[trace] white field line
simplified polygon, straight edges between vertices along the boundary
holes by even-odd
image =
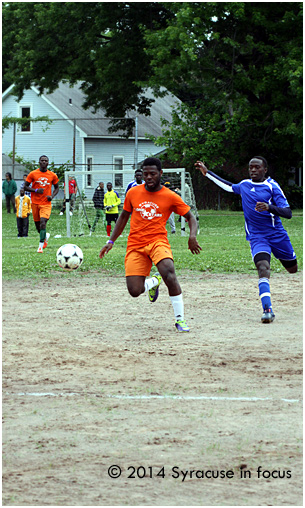
[[[301,401],[298,399],[289,399],[285,398],[275,399],[271,397],[262,398],[258,397],[233,397],[211,396],[190,396],[168,395],[106,395],[94,393],[89,393],[87,392],[82,394],[75,392],[57,393],[47,392],[43,393],[29,392],[20,392],[16,394],[19,396],[27,396],[42,397],[49,396],[53,397],[64,396],[91,395],[102,397],[113,398],[124,400],[151,400],[155,399],[168,400],[203,400],[226,401],[244,401],[248,402],[267,401],[281,401],[291,403],[296,403]]]

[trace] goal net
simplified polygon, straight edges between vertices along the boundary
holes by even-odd
[[[66,217],[66,221],[67,237],[73,237],[85,235],[90,235],[93,224],[95,223],[94,236],[105,236],[106,232],[105,215],[105,211],[98,218],[93,201],[93,195],[100,182],[104,182],[104,192],[107,192],[107,182],[112,182],[113,188],[119,195],[121,202],[119,206],[119,213],[122,211],[127,184],[134,180],[134,170],[130,171],[122,171],[122,178],[118,185],[116,180],[109,169],[100,169],[87,171],[83,170],[69,171],[65,171],[64,179],[65,183]],[[191,210],[197,221],[198,233],[199,231],[199,220],[191,176],[184,168],[169,168],[163,170],[162,183],[181,196],[184,201],[191,207]],[[77,184],[77,192],[75,202],[73,203],[69,201],[68,180],[69,176],[73,176]],[[176,231],[180,230],[182,236],[185,235],[186,222],[184,217],[175,216]],[[88,174],[90,177],[90,187],[86,186]],[[170,230],[168,222],[166,227]],[[126,185],[122,185],[125,181]]]

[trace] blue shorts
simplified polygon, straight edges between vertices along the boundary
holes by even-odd
[[[288,235],[285,230],[280,232],[274,232],[274,235],[266,237],[258,236],[260,235],[252,236],[249,241],[251,250],[252,258],[259,253],[268,253],[269,255],[273,254],[276,258],[280,260],[291,261],[296,259],[296,255],[294,251]]]

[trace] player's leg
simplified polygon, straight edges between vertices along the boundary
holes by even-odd
[[[298,270],[297,259],[291,260],[286,260],[278,259],[288,272],[292,274],[297,272]]]
[[[94,232],[97,224],[100,218],[101,213],[100,209],[96,208],[96,215],[92,226],[91,231]]]
[[[270,261],[271,257],[268,252],[259,252],[254,257],[254,262],[256,266],[258,273],[259,281],[258,279],[259,294],[263,310],[263,315],[261,319],[262,323],[269,323],[273,321],[275,317],[272,308],[270,286]]]
[[[157,263],[158,270],[161,275],[164,282],[167,287],[170,298],[174,312],[175,318],[175,324],[177,331],[182,332],[189,332],[190,330],[184,318],[184,304],[183,300],[182,291],[175,272],[174,263],[171,258],[165,258]]]
[[[145,281],[146,277],[144,276],[126,276],[126,281],[127,287],[129,294],[133,297],[137,297],[141,295],[141,294],[145,292]]]
[[[139,248],[135,250],[127,250],[125,258],[125,271],[127,288],[131,296],[136,297],[145,292],[149,290],[160,282],[154,277],[147,279],[146,278],[150,273],[152,265],[152,262],[145,252],[145,248]]]
[[[41,252],[40,248],[41,249],[43,249],[47,247],[48,241],[50,237],[50,234],[46,232],[46,226],[51,214],[52,206],[50,205],[38,205],[39,207],[40,221],[40,238],[39,247],[37,252]]]
[[[106,220],[107,224],[106,226],[107,236],[110,237],[111,231],[111,223],[112,217],[111,219],[111,214],[107,213],[106,214]]]
[[[284,229],[272,242],[272,252],[277,259],[278,259],[288,272],[292,274],[297,272],[298,268],[296,255],[295,253],[289,237],[286,231]]]
[[[273,321],[275,316],[272,309],[270,286],[270,270],[271,250],[270,239],[259,236],[254,237],[252,236],[250,243],[252,257],[258,272],[258,282],[259,294],[261,301],[263,311],[263,315],[261,319],[262,323],[269,323]]]

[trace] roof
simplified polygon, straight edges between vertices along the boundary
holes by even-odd
[[[54,92],[49,94],[45,93],[41,95],[51,106],[65,117],[71,120],[78,119],[76,123],[77,127],[83,131],[87,137],[117,137],[123,134],[123,132],[109,133],[108,129],[111,125],[109,119],[105,117],[105,109],[100,109],[94,112],[93,108],[85,109],[82,106],[85,101],[85,95],[81,89],[81,81],[72,87],[68,83],[60,82],[58,87]],[[163,98],[155,98],[152,89],[148,88],[144,93],[145,97],[155,99],[151,107],[151,116],[138,115],[138,138],[145,138],[146,134],[157,136],[162,136],[161,121],[161,117],[171,122],[172,114],[172,106],[176,106],[182,102],[179,99],[168,92]],[[124,117],[127,118],[135,118],[135,111],[132,111]],[[12,86],[4,92],[3,99],[13,90]],[[38,89],[34,85],[31,89],[39,95]],[[97,122],[97,118],[102,119]]]
[[[2,180],[6,179],[5,178],[5,174],[9,171],[12,175],[13,180],[22,180],[25,173],[28,174],[29,172],[26,168],[26,167],[21,164],[17,162],[15,162],[13,171],[13,163],[12,158],[5,154],[2,154]]]

